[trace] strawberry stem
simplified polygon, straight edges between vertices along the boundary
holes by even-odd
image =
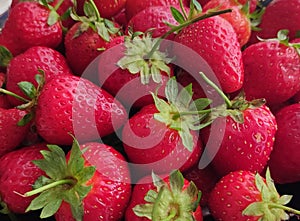
[[[0,88],[0,93],[2,93],[16,98],[24,102],[24,103],[28,103],[31,101],[29,100],[24,98],[12,92],[2,88]]]
[[[62,185],[67,185],[65,184],[72,186],[74,186],[76,184],[76,180],[69,178],[70,179],[65,179],[56,181],[41,187],[25,193],[26,198],[27,197],[32,196],[45,191],[52,188]]]
[[[170,212],[170,215],[161,221],[170,221],[174,219],[177,213],[177,210],[174,208],[172,208]]]
[[[175,120],[183,116],[195,115],[199,115],[206,114],[211,112],[211,109],[207,109],[207,110],[194,111],[180,112],[174,114],[172,118],[174,120]]]
[[[186,11],[184,7],[183,2],[182,0],[179,0],[181,10],[185,19],[187,20],[188,18]]]
[[[97,9],[94,11],[96,15],[97,21],[100,21],[102,19],[100,15],[99,10],[98,10],[96,5],[95,4],[93,0],[90,0],[90,2],[94,9]]]
[[[287,212],[288,212],[292,213],[296,215],[300,215],[300,211],[286,206],[275,203],[269,203],[269,205],[268,203],[269,207],[274,208],[282,209],[286,211]]]
[[[65,0],[60,0],[55,6],[54,8],[56,12],[57,11],[64,1]]]

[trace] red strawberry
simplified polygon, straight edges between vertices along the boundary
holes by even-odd
[[[296,49],[300,44],[289,43],[286,37],[287,31],[282,31],[278,33],[278,40],[274,39],[268,40],[254,44],[247,48],[243,52],[243,58],[245,70],[245,80],[243,88],[248,99],[259,98],[265,98],[269,106],[275,106],[287,100],[297,93],[300,89],[300,58]]]
[[[237,220],[241,221],[276,220],[288,220],[289,216],[285,211],[299,214],[300,211],[293,210],[285,206],[291,200],[292,196],[286,195],[280,196],[275,187],[273,180],[271,179],[269,169],[266,174],[266,180],[259,175],[248,171],[238,171],[232,172],[222,178],[217,184],[211,193],[209,201],[209,208],[212,215],[217,221],[228,221]]]
[[[179,171],[174,171],[168,176],[164,176],[163,179],[153,174],[151,180],[151,176],[147,176],[139,180],[133,190],[131,200],[125,214],[125,221],[143,221],[156,220],[159,216],[159,219],[164,219],[168,217],[171,221],[175,216],[177,220],[189,220],[202,221],[203,219],[201,209],[198,205],[197,198],[198,191],[197,188],[193,182],[188,182]]]
[[[130,19],[127,26],[127,30],[131,28],[133,32],[146,32],[150,30],[151,33],[153,38],[160,37],[164,34],[171,29],[166,23],[174,25],[178,25],[178,23],[174,18],[171,12],[170,7],[171,6],[151,6],[153,7],[148,7],[143,10],[139,12]],[[170,39],[174,38],[174,35],[172,35],[167,38]]]
[[[197,108],[195,105],[200,100],[192,102],[192,90],[190,85],[178,92],[177,82],[171,77],[166,87],[166,95],[169,103],[153,95],[155,105],[151,104],[144,107],[137,113],[130,118],[123,128],[122,136],[123,146],[128,157],[131,162],[137,164],[136,167],[142,171],[148,173],[152,170],[156,173],[167,173],[175,169],[179,169],[184,171],[190,168],[198,162],[202,149],[202,145],[198,138],[196,130],[198,130],[203,126],[200,122],[200,117],[197,115],[185,115],[181,116],[181,113],[186,113]],[[205,108],[208,104],[204,99],[200,109]]]
[[[220,83],[222,88],[227,94],[238,90],[242,87],[244,75],[241,50],[240,51],[240,46],[237,40],[237,36],[230,23],[224,19],[218,16],[214,16],[197,22],[187,27],[183,28],[175,38],[175,42],[176,42],[193,50],[203,58],[211,67]],[[199,64],[195,61],[195,57],[189,57],[186,53],[182,53],[183,47],[176,46],[174,50],[174,54],[179,62],[182,64],[188,64],[193,67]]]
[[[57,144],[68,145],[72,143],[72,137],[69,136],[69,133],[75,134],[76,138],[81,142],[83,141],[94,140],[112,133],[122,126],[126,118],[126,111],[123,106],[108,93],[87,80],[76,76],[68,75],[60,75],[45,84],[38,98],[38,103],[36,109],[36,123],[37,131],[47,142]]]
[[[7,69],[7,83],[6,88],[10,91],[15,93],[21,96],[23,96],[22,92],[18,85],[19,82],[25,81],[30,82],[37,86],[37,82],[35,80],[35,75],[39,73],[39,69],[45,72],[45,80],[48,81],[58,76],[65,74],[72,74],[72,73],[65,59],[62,54],[53,49],[46,47],[40,46],[36,46],[30,48],[23,53],[15,57],[11,60]],[[14,105],[19,105],[20,101],[10,96],[9,101]]]
[[[12,39],[7,41],[12,41],[12,44],[4,44],[14,55],[18,54],[33,46],[45,46],[53,48],[57,47],[61,43],[62,39],[62,29],[58,21],[53,21],[53,23],[48,24],[48,19],[50,15],[50,10],[40,4],[36,2],[30,2],[26,1],[18,4],[11,10],[8,18],[2,31],[2,33],[5,39],[9,39],[10,36]],[[14,49],[13,51],[10,47],[13,43],[17,45],[13,45]]]
[[[260,25],[258,26],[261,30],[257,32],[253,32],[253,37],[252,35],[251,43],[258,42],[257,36],[264,39],[272,38],[276,35],[279,30],[285,29],[289,30],[289,38],[292,39],[296,38],[296,34],[300,29],[300,23],[298,22],[300,19],[300,0],[288,0],[290,1],[282,0],[271,1],[271,2],[266,8],[265,12],[262,17]]]
[[[128,21],[135,15],[141,11],[149,7],[156,6],[179,6],[179,1],[177,0],[151,0],[147,1],[131,0],[127,0],[126,3],[126,14]],[[188,0],[184,0],[183,2],[185,6],[188,6]]]
[[[128,37],[118,37],[114,39],[109,43],[106,51],[99,57],[98,69],[99,81],[102,87],[126,105],[140,108],[149,104],[153,104],[153,99],[150,92],[155,92],[159,88],[158,93],[162,95],[167,82],[170,76],[173,76],[173,67],[168,64],[171,59],[167,57],[167,54],[158,50],[157,49],[150,59],[144,59],[145,55],[150,52],[155,42],[148,34],[141,37],[136,37],[132,40]],[[138,56],[142,59],[135,59],[132,61],[133,56]],[[139,45],[139,48],[144,48],[142,50],[138,50],[134,45]]]
[[[18,125],[19,121],[26,115],[26,111],[15,109],[17,108],[10,109],[6,109],[0,108],[0,144],[1,142],[0,149],[0,156],[4,155],[6,153],[11,151],[17,147],[23,140],[28,132],[29,128],[29,125]]]
[[[275,139],[274,149],[270,157],[269,166],[274,178],[275,182],[280,183],[287,183],[296,182],[300,181],[300,174],[299,155],[300,133],[300,104],[298,103],[283,108],[275,115],[277,120],[278,128]]]
[[[70,9],[71,11],[73,6],[74,8],[74,1],[72,0],[54,0],[54,1],[49,3],[55,8],[58,7],[56,11],[60,17],[61,22],[63,27],[64,27],[68,29],[76,22],[70,17]]]
[[[300,90],[293,98],[294,101],[298,103],[300,103]]]
[[[55,220],[61,221],[86,220],[84,221],[107,220],[116,221],[121,220],[131,195],[131,181],[127,163],[121,154],[111,147],[104,144],[92,142],[79,146],[78,142],[74,141],[71,151],[66,158],[62,149],[55,145],[48,145],[49,151],[42,152],[44,159],[33,162],[39,167],[44,170],[47,176],[41,177],[35,181],[35,190],[26,193],[25,196],[33,195],[42,192],[28,207],[26,211],[42,209],[41,218],[49,217],[55,214]],[[55,207],[50,205],[56,205]]]
[[[18,213],[25,213],[26,208],[27,208],[34,197],[29,197],[27,198],[20,195],[32,190],[32,186],[37,178],[44,174],[44,172],[31,162],[35,160],[43,158],[40,151],[46,149],[46,145],[42,144],[27,147],[23,147],[20,149],[12,151],[6,154],[0,158],[0,193],[2,201],[7,204],[8,208],[11,212]]]
[[[234,29],[237,34],[237,37],[241,47],[245,45],[248,41],[250,37],[251,31],[251,23],[246,12],[242,10],[242,5],[238,2],[235,0],[212,0],[204,6],[203,10],[205,11],[210,10],[216,8],[218,8],[218,10],[224,9],[228,9],[228,8],[232,9],[232,12],[223,14],[221,15],[220,16],[228,21],[232,25]]]
[[[82,75],[86,67],[100,54],[105,50],[106,46],[111,39],[116,36],[119,31],[118,24],[106,19],[102,18],[92,2],[93,1],[87,1],[86,3],[91,10],[86,11],[86,16],[80,16],[73,14],[71,17],[77,21],[70,29],[67,33],[65,37],[64,43],[66,52],[66,57],[72,70],[78,75]]]

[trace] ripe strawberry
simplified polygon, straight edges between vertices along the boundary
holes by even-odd
[[[33,46],[45,46],[53,48],[57,47],[61,43],[62,39],[62,29],[58,21],[52,19],[48,19],[50,15],[50,10],[44,6],[36,2],[30,2],[26,1],[18,4],[10,10],[9,16],[2,31],[4,37],[7,41],[12,43],[6,44],[5,42],[4,45],[15,55],[20,53]],[[14,49],[9,47],[13,44],[17,45],[13,45]],[[49,20],[54,21],[49,23]],[[9,39],[10,36],[13,39]],[[18,33],[17,35],[14,33]],[[4,42],[0,42],[1,44]]]
[[[269,166],[274,178],[275,182],[280,183],[287,183],[296,182],[300,181],[300,177],[299,152],[298,150],[300,142],[300,105],[298,102],[297,104],[293,104],[283,108],[275,115],[277,120],[278,128],[275,139],[274,149],[270,157]]]
[[[179,171],[173,171],[170,176],[166,176],[162,179],[154,174],[152,176],[153,181],[151,180],[151,176],[147,176],[139,180],[133,190],[131,200],[126,210],[125,217],[125,221],[143,221],[156,220],[159,216],[159,219],[164,219],[168,218],[170,220],[176,219],[177,220],[189,220],[202,221],[203,219],[201,209],[199,205],[199,193],[194,183],[186,180]]]
[[[77,22],[70,28],[65,37],[64,42],[66,53],[66,57],[70,66],[76,75],[82,75],[86,67],[100,54],[101,54],[106,47],[107,43],[114,37],[116,37],[119,31],[118,24],[107,19],[103,19],[100,15],[92,0],[85,3],[89,9],[85,11],[85,16],[79,16],[75,14],[71,14],[72,18]]]
[[[259,98],[265,98],[270,107],[278,105],[289,99],[300,90],[300,58],[296,49],[300,44],[289,43],[287,37],[286,38],[287,31],[283,30],[278,33],[278,39],[271,39],[254,44],[247,48],[243,52],[243,58],[245,70],[245,80],[243,88],[248,99]]]
[[[49,143],[68,145],[72,143],[72,139],[69,135],[69,133],[75,134],[76,138],[81,142],[90,140],[94,140],[112,133],[122,126],[126,118],[126,111],[122,105],[108,93],[87,80],[76,76],[68,75],[61,75],[49,81],[44,86],[38,98],[38,101],[36,109],[36,125],[38,134],[44,138]]]
[[[300,91],[297,93],[296,94],[293,98],[293,99],[296,103],[300,103]]]
[[[158,6],[179,6],[179,1],[177,0],[153,0],[145,1],[131,0],[127,0],[126,3],[126,16],[128,20],[128,21],[135,15],[141,11],[149,7]],[[188,0],[184,0],[183,3],[186,6],[188,6]]]
[[[0,149],[0,156],[4,155],[4,154],[9,152],[16,148],[23,140],[28,132],[29,128],[29,125],[18,125],[19,121],[25,116],[26,112],[26,111],[15,109],[17,108],[7,109],[0,108],[0,144],[1,142]]]
[[[197,52],[211,67],[220,83],[221,86],[225,93],[230,93],[238,90],[242,87],[244,74],[242,59],[242,55],[239,44],[237,40],[237,36],[230,23],[224,19],[218,16],[214,16],[197,22],[187,27],[183,28],[175,38],[175,42],[179,43]],[[174,49],[174,54],[179,62],[183,64],[188,64],[193,67],[197,64],[194,57],[187,56],[187,53],[181,53],[183,47],[176,46]]]
[[[46,82],[58,76],[65,74],[72,74],[64,56],[55,50],[47,47],[39,46],[35,46],[30,48],[23,53],[13,58],[10,62],[7,68],[7,82],[6,86],[7,90],[17,94],[17,95],[24,96],[24,95],[18,85],[19,82],[25,81],[30,82],[36,86],[37,86],[37,82],[35,80],[35,76],[39,70],[43,70],[45,74],[45,78]],[[20,101],[13,97],[9,97],[9,101],[15,106],[21,104]]]
[[[291,200],[292,196],[288,195],[279,196],[269,172],[267,169],[266,180],[259,175],[248,171],[238,171],[232,172],[225,176],[217,183],[210,196],[209,203],[209,208],[212,215],[217,221],[230,221],[234,220],[245,221],[252,221],[265,220],[270,221],[279,220],[288,220],[289,216],[285,211],[299,214],[300,212],[289,208],[285,206]]]
[[[42,170],[32,163],[32,160],[36,160],[42,158],[40,151],[46,149],[46,145],[42,144],[32,146],[24,147],[20,149],[12,151],[6,154],[0,158],[0,193],[2,201],[7,204],[8,208],[11,212],[18,213],[25,213],[26,208],[27,208],[34,197],[29,197],[27,198],[20,195],[20,194],[24,194],[28,191],[32,190],[32,186],[38,177],[44,174]]]
[[[292,39],[296,38],[296,34],[300,29],[300,25],[298,21],[300,20],[300,15],[299,11],[300,7],[300,0],[292,0],[288,1],[282,0],[271,1],[271,2],[266,8],[265,12],[262,17],[260,25],[258,26],[261,30],[257,32],[253,32],[253,35],[251,39],[251,43],[258,42],[257,36],[264,39],[272,38],[276,35],[279,30],[285,29],[289,30],[289,38]]]
[[[27,209],[27,211],[33,210],[42,209],[41,218],[49,217],[55,214],[56,221],[70,221],[77,220],[94,221],[107,220],[116,221],[120,220],[130,199],[131,191],[131,183],[129,171],[127,163],[121,154],[111,147],[104,144],[92,142],[79,146],[78,142],[74,141],[71,151],[66,157],[62,149],[55,145],[48,145],[49,151],[42,152],[44,159],[33,162],[39,167],[44,170],[47,176],[40,177],[36,181],[34,190],[26,193],[25,196],[33,195],[42,192],[38,197],[34,199]]]
[[[173,67],[168,64],[171,59],[167,57],[166,53],[156,50],[150,59],[144,59],[151,50],[156,41],[151,38],[151,36],[146,34],[140,37],[138,36],[131,40],[130,37],[123,37],[123,36],[115,38],[107,45],[107,50],[100,56],[98,66],[98,72],[100,85],[119,100],[129,107],[133,106],[139,108],[154,103],[153,99],[150,92],[154,92],[158,89],[158,94],[163,94],[167,82],[170,76],[173,76]],[[139,45],[139,49],[135,46],[135,45]],[[137,55],[141,59],[136,59]]]
[[[151,104],[144,107],[137,113],[130,118],[123,128],[122,137],[123,145],[130,162],[135,163],[137,168],[147,174],[151,171],[158,173],[168,173],[176,168],[184,171],[190,168],[198,162],[202,149],[202,145],[198,138],[196,131],[203,127],[200,121],[201,117],[197,115],[191,115],[189,114],[181,116],[181,113],[186,113],[197,109],[196,102],[199,106],[199,109],[205,108],[209,103],[205,99],[192,102],[192,90],[190,85],[178,93],[177,81],[171,78],[166,87],[166,95],[169,103],[153,94],[155,105]]]

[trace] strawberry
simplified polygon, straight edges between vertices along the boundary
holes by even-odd
[[[131,0],[127,0],[125,8],[126,8],[126,16],[128,20],[128,21],[135,15],[141,11],[149,7],[158,6],[179,6],[179,1],[177,0],[153,0],[145,1]],[[188,6],[188,0],[184,0],[183,3],[183,5]]]
[[[26,1],[18,4],[10,10],[9,16],[2,31],[1,36],[3,33],[4,39],[8,39],[9,44],[4,43],[5,48],[6,47],[15,55],[20,53],[33,46],[45,46],[53,48],[57,47],[61,43],[62,39],[62,29],[58,21],[50,17],[50,10],[44,6],[36,2],[30,2]],[[14,48],[9,48],[12,44]],[[3,42],[0,41],[1,46]],[[18,33],[17,35],[14,33]],[[12,37],[12,39],[8,38]]]
[[[234,220],[245,221],[253,221],[264,220],[268,221],[281,220],[289,220],[289,215],[285,212],[299,214],[300,212],[285,206],[291,200],[292,196],[288,195],[280,196],[276,189],[269,170],[267,170],[265,179],[258,174],[255,174],[249,171],[245,171],[240,171],[232,172],[223,177],[216,185],[211,193],[209,200],[209,208],[212,215],[217,221],[230,221]]]
[[[296,34],[300,29],[300,25],[298,21],[300,20],[300,15],[299,11],[300,5],[300,0],[292,0],[288,1],[282,0],[271,1],[271,2],[266,8],[265,12],[262,16],[260,26],[259,24],[260,31],[256,32],[253,32],[253,35],[251,39],[251,43],[255,43],[259,41],[257,38],[258,37],[265,39],[272,38],[276,35],[279,30],[285,29],[289,30],[289,37],[292,41],[292,39],[296,38]]]
[[[294,101],[298,103],[300,103],[300,91],[297,93],[296,94],[293,98]]]
[[[171,172],[171,170],[178,169],[184,171],[190,168],[198,162],[202,149],[202,145],[199,141],[197,131],[204,126],[200,122],[201,116],[195,115],[190,115],[189,111],[197,110],[196,108],[202,109],[209,105],[209,101],[205,99],[201,99],[194,102],[192,100],[192,90],[190,85],[178,92],[177,82],[172,78],[167,82],[166,91],[167,102],[153,94],[155,105],[151,104],[144,107],[137,113],[130,118],[123,128],[122,138],[124,149],[129,159],[138,169],[147,174],[152,170],[158,174]]]
[[[72,18],[77,21],[69,30],[66,35],[64,40],[64,44],[66,52],[66,57],[70,66],[76,75],[82,75],[86,67],[100,54],[101,54],[106,47],[107,43],[114,37],[116,37],[119,31],[119,25],[107,19],[103,19],[100,15],[93,1],[85,1],[86,7],[90,9],[85,11],[85,16],[78,16],[77,14],[71,13]]]
[[[72,139],[69,135],[69,133],[75,134],[76,138],[81,142],[90,140],[94,140],[112,133],[123,125],[126,118],[126,111],[123,106],[108,93],[87,80],[76,76],[68,75],[61,75],[47,82],[44,86],[38,98],[35,121],[38,134],[50,143],[68,145],[72,143]]]
[[[39,144],[33,146],[23,147],[20,149],[12,151],[6,154],[0,158],[0,193],[1,199],[7,206],[10,211],[16,213],[25,213],[26,209],[34,198],[35,197],[30,197],[26,198],[21,195],[26,193],[28,191],[32,190],[32,186],[37,178],[44,174],[42,170],[32,163],[32,160],[36,160],[42,158],[40,151],[46,149],[46,144]]]
[[[183,28],[175,38],[174,41],[193,50],[204,59],[213,70],[225,93],[230,93],[238,90],[242,87],[244,75],[242,56],[239,43],[238,43],[236,34],[230,23],[224,19],[218,16],[214,16],[197,22],[192,24],[187,27]],[[197,66],[198,63],[194,61],[194,56],[190,57],[186,53],[182,53],[183,47],[176,46],[173,50],[178,62],[182,64],[187,64],[193,67]]]
[[[179,171],[174,171],[168,176],[164,176],[163,179],[154,174],[152,176],[153,181],[151,181],[151,176],[144,177],[138,181],[133,190],[131,200],[125,214],[125,221],[142,221],[155,220],[158,218],[162,220],[168,219],[169,220],[189,220],[202,221],[203,219],[201,209],[199,205],[199,193],[194,183],[186,180]]]
[[[16,148],[23,140],[27,134],[29,129],[29,125],[22,125],[20,121],[26,115],[26,111],[15,109],[17,108],[6,109],[0,108],[0,144],[1,142],[0,151],[0,156],[4,155],[4,154],[9,152]]]
[[[158,94],[163,94],[166,83],[171,75],[173,77],[173,68],[169,63],[171,60],[166,53],[156,49],[154,53],[149,59],[145,59],[145,57],[152,49],[157,41],[151,37],[148,33],[140,37],[136,36],[132,41],[129,37],[123,37],[123,36],[115,38],[109,43],[106,51],[100,56],[98,66],[98,72],[100,85],[106,90],[113,95],[127,106],[139,108],[153,103],[153,99],[150,92],[155,92],[159,86]],[[134,45],[139,45],[139,48],[138,48]]]
[[[265,98],[270,107],[278,105],[289,99],[300,90],[300,54],[296,51],[300,44],[298,43],[289,43],[287,36],[288,30],[283,30],[278,33],[278,39],[272,39],[263,41],[250,46],[243,51],[243,58],[245,70],[245,80],[243,88],[248,99],[259,98]]]
[[[11,59],[11,60],[7,68],[7,82],[6,86],[7,90],[8,90],[21,96],[23,96],[22,92],[17,83],[24,81],[30,82],[37,86],[37,82],[35,80],[35,76],[39,70],[43,70],[45,74],[45,81],[49,81],[55,77],[65,74],[72,74],[64,56],[57,51],[53,49],[47,47],[41,46],[35,46],[30,48],[23,53]],[[20,101],[10,96],[9,101],[14,105],[19,105]]]
[[[122,155],[111,147],[104,144],[92,142],[81,145],[81,147],[75,139],[71,150],[66,157],[62,149],[55,145],[48,145],[49,151],[42,151],[43,159],[33,162],[47,174],[37,179],[35,183],[35,189],[25,193],[25,197],[42,193],[31,202],[26,211],[42,209],[41,218],[46,218],[55,215],[56,221],[61,221],[86,220],[84,221],[107,220],[116,221],[121,219],[131,195],[131,183],[129,171],[127,163]]]
[[[278,128],[275,139],[274,149],[270,157],[269,166],[273,176],[275,182],[280,183],[287,183],[296,182],[300,181],[299,160],[298,154],[299,152],[298,150],[300,142],[299,131],[300,133],[300,105],[299,103],[293,104],[286,107],[277,112],[276,117]]]

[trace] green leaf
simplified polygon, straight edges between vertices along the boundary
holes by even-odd
[[[291,195],[282,195],[277,201],[278,204],[282,205],[286,205],[287,204],[292,200],[293,196]]]
[[[3,67],[7,67],[13,57],[12,53],[5,47],[4,46],[0,46],[0,66]]]
[[[168,113],[170,109],[170,105],[165,101],[162,99],[158,97],[154,94],[151,91],[152,96],[154,100],[155,104],[156,107],[159,112],[164,113],[164,112]]]
[[[69,18],[70,18],[71,13],[72,9],[70,6],[60,17],[61,20],[64,21],[68,19]]]
[[[282,42],[286,42],[287,41],[288,43],[288,36],[289,30],[285,29],[281,29],[283,30],[278,31],[277,36],[278,40],[280,40]]]
[[[194,146],[193,137],[187,125],[183,123],[182,122],[182,127],[180,131],[179,130],[179,134],[181,138],[183,144],[191,153],[192,151]]]
[[[182,191],[184,184],[184,178],[182,174],[179,170],[177,170],[173,171],[170,175],[170,186],[173,193],[180,193]]]
[[[150,220],[152,220],[152,214],[153,208],[153,204],[143,204],[139,205],[136,205],[133,209],[134,214],[139,217],[145,217],[149,219]]]
[[[165,93],[167,100],[171,103],[175,103],[178,93],[178,87],[177,82],[175,77],[173,77],[169,79],[166,85],[165,89]]]
[[[198,12],[202,12],[202,7],[200,3],[196,0],[191,0],[191,2],[195,7],[197,11]]]
[[[89,1],[85,1],[84,4],[83,9],[85,16],[90,17],[97,17],[97,14],[94,7],[93,6]]]
[[[41,193],[31,201],[30,205],[27,207],[26,212],[36,210],[38,210],[42,208],[47,205],[48,201],[53,197],[53,192],[52,190],[48,190],[46,191]]]
[[[33,189],[37,189],[50,183],[51,183],[52,180],[47,177],[43,176],[40,176],[35,182],[32,186]]]
[[[18,121],[17,125],[20,126],[24,126],[28,124],[34,117],[34,113],[32,112],[28,112],[30,113],[25,114],[23,118],[19,121]]]
[[[152,171],[151,175],[152,177],[153,183],[157,189],[157,191],[159,191],[161,187],[165,185],[165,182],[157,175]]]
[[[279,198],[279,195],[275,186],[273,179],[271,177],[270,170],[271,169],[267,168],[266,173],[266,183],[271,195],[272,200],[275,201]]]
[[[80,171],[73,175],[78,179],[79,184],[80,183],[84,183],[91,179],[94,175],[96,170],[95,166],[88,166],[90,167],[85,167],[80,170],[82,171]]]
[[[266,210],[266,206],[264,202],[255,202],[253,203],[252,203],[245,208],[242,213],[243,215],[252,216],[262,216],[264,215]]]
[[[147,193],[145,197],[144,198],[145,201],[150,203],[154,203],[157,197],[157,195],[158,193],[151,189],[147,192]]]
[[[80,197],[79,197],[74,189],[69,190],[65,195],[64,193],[64,197],[63,199],[70,205],[72,213],[73,216],[76,221],[81,221],[83,220],[84,210]]]
[[[50,27],[51,26],[58,22],[58,21],[60,17],[60,16],[55,10],[51,10],[48,17],[47,23]]]
[[[75,139],[74,139],[71,150],[70,151],[70,156],[67,167],[68,167],[68,169],[71,173],[72,174],[78,174],[84,167],[84,160],[82,156],[82,152],[80,148],[80,146],[77,140]]]
[[[190,103],[192,100],[193,91],[192,90],[192,84],[189,84],[189,85],[185,87],[180,91],[176,100],[176,103],[180,105],[181,106],[188,108]]]
[[[47,218],[52,216],[57,212],[61,205],[62,201],[63,200],[59,198],[57,199],[52,200],[47,204],[45,205],[41,212],[40,217],[40,218],[44,219],[42,218]]]
[[[199,99],[192,101],[190,106],[189,109],[191,111],[198,111],[203,110],[209,106],[212,102],[213,101],[207,98],[199,98]]]
[[[104,23],[102,22],[96,22],[95,24],[97,32],[102,38],[104,40],[108,42],[110,41],[110,35],[107,28],[106,28]]]
[[[31,82],[23,81],[21,82],[19,82],[18,85],[19,87],[25,95],[31,99],[35,98],[37,92],[35,87]]]
[[[181,12],[175,8],[171,6],[171,8],[170,6],[171,12],[175,20],[180,24],[184,23],[185,21],[185,19]]]

